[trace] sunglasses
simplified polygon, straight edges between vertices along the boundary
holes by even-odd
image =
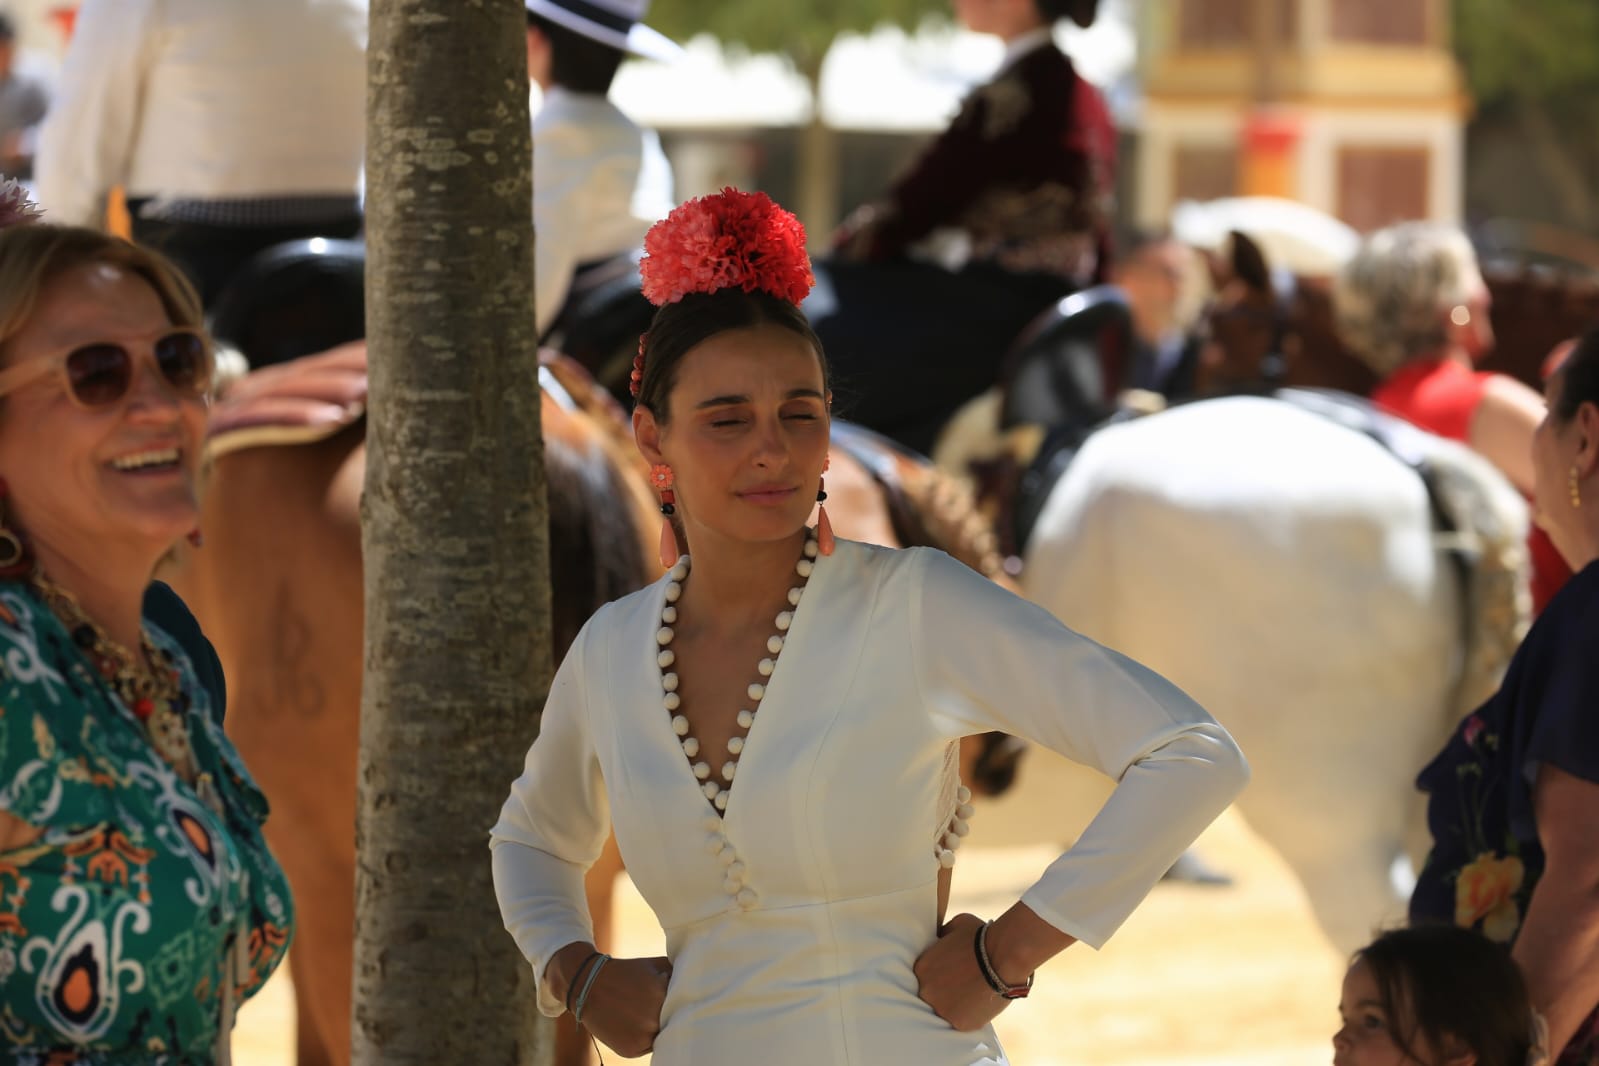
[[[105,407],[124,399],[132,385],[136,356],[121,344],[106,342],[81,346],[60,357],[30,360],[21,365],[0,372],[0,396],[7,395],[54,371],[62,375],[67,393],[79,406],[89,409]],[[164,382],[176,393],[190,397],[202,397],[210,388],[214,367],[213,352],[204,334],[194,329],[177,328],[158,336],[149,346],[150,357]]]

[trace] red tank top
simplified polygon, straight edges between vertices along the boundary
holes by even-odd
[[[1473,370],[1451,359],[1432,359],[1406,364],[1376,387],[1371,397],[1378,406],[1434,434],[1469,444],[1471,422],[1493,373]],[[1531,591],[1536,614],[1572,574],[1544,531],[1533,526],[1528,538],[1531,567]]]

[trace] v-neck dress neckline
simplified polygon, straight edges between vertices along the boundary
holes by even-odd
[[[738,791],[733,788],[750,758],[759,721],[774,707],[774,686],[780,673],[786,678],[788,672],[783,669],[784,655],[804,619],[813,613],[805,606],[811,596],[825,584],[824,577],[831,570],[820,553],[809,561],[813,564],[812,573],[804,579],[799,604],[791,603],[785,610],[791,614],[790,626],[783,633],[784,649],[775,655],[773,673],[763,679],[764,692],[753,713],[754,720],[743,735],[744,745],[737,756],[738,768],[734,778],[721,787],[728,797],[724,810],[717,810],[713,797],[707,797],[693,767],[696,758],[706,758],[703,749],[697,757],[687,755],[682,746],[682,737],[677,736],[672,727],[672,719],[677,712],[669,710],[656,716],[669,744],[669,749],[681,765],[673,774],[674,778],[684,780],[707,810],[699,813],[706,819],[715,818],[724,827],[733,813]],[[659,621],[665,608],[673,605],[666,600],[666,589],[676,581],[670,571],[660,582],[653,599],[654,616]],[[661,682],[670,667],[661,667],[658,656],[663,647],[658,645],[651,649],[650,667],[657,680],[657,686],[664,695],[664,686]],[[712,777],[716,777],[716,766],[712,763]]]

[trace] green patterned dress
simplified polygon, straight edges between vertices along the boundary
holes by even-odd
[[[30,585],[0,583],[0,809],[44,830],[33,844],[0,853],[0,1061],[36,1066],[63,1064],[199,1064],[223,1061],[234,1009],[262,986],[286,953],[294,922],[288,883],[261,836],[268,805],[214,718],[208,695],[176,642],[156,628],[146,632],[179,672],[178,707],[185,716],[200,777],[192,789],[151,747],[145,729]]]

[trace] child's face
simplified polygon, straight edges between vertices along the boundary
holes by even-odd
[[[1382,1006],[1376,982],[1365,961],[1357,961],[1349,970],[1344,980],[1339,1008],[1342,1025],[1333,1038],[1335,1053],[1334,1066],[1414,1066],[1419,1061],[1404,1054],[1396,1041],[1391,1027],[1397,1020],[1388,1017]]]

